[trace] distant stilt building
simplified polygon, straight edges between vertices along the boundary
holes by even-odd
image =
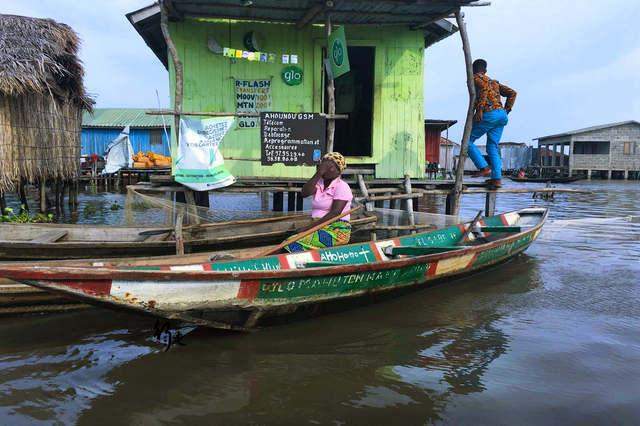
[[[566,170],[570,176],[577,173],[586,174],[589,178],[596,174],[609,179],[613,178],[636,179],[640,178],[640,121],[627,121],[600,125],[537,138],[540,165],[544,168],[553,168]],[[566,154],[568,161],[560,161]]]

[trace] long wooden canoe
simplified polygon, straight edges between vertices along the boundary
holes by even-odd
[[[247,330],[277,317],[320,312],[322,306],[339,304],[363,297],[374,298],[379,294],[389,295],[411,289],[423,288],[436,281],[448,280],[498,264],[526,250],[539,234],[549,211],[543,208],[529,208],[481,219],[470,234],[468,224],[381,241],[360,243],[293,254],[281,254],[259,258],[251,257],[250,250],[235,253],[236,259],[203,262],[201,257],[192,263],[187,262],[189,256],[180,257],[176,263],[169,256],[158,262],[148,261],[79,262],[0,264],[0,275],[37,287],[60,293],[94,304],[146,314],[165,319],[230,330]]]
[[[31,260],[76,259],[165,255],[177,252],[174,229],[169,228],[147,227],[131,227],[61,224],[25,224],[3,223],[0,227],[0,260]],[[299,228],[310,223],[311,219],[308,215],[286,215],[273,217],[212,223],[183,227],[184,248],[188,252],[196,252],[233,247],[252,247],[280,242]],[[352,219],[351,223],[355,231],[375,221],[375,217],[361,217]]]
[[[578,176],[557,177],[541,178],[536,178],[526,177],[522,178],[513,176],[506,176],[511,180],[515,182],[526,183],[569,183],[577,181],[583,179],[582,177]]]

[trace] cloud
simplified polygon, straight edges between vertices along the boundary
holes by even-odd
[[[489,7],[464,8],[474,57],[488,58],[491,76],[519,91],[518,99],[504,136],[505,140],[527,141],[539,135],[608,122],[640,118],[639,80],[640,40],[636,18],[640,13],[640,1],[616,0],[601,1],[597,0],[566,1],[550,0],[493,0]],[[98,107],[156,107],[156,89],[163,107],[169,104],[167,72],[126,19],[124,14],[150,4],[152,0],[79,1],[75,0],[4,0],[2,12],[50,18],[69,24],[78,32],[83,41],[80,55],[85,65],[88,91],[96,94]],[[459,36],[455,35],[427,49],[425,57],[425,116],[432,118],[456,119],[461,123],[451,128],[450,137],[460,140],[467,104],[466,78]]]
[[[79,35],[82,40],[80,55],[85,67],[85,84],[89,92],[95,95],[98,107],[156,107],[158,103],[156,99],[156,90],[158,90],[163,108],[169,104],[167,72],[161,64],[127,20],[125,14],[150,4],[153,0],[116,0],[100,2],[89,1],[63,0],[26,1],[4,0],[2,13],[7,13],[52,19],[70,25]]]
[[[565,1],[543,0],[532,2],[521,0],[494,0],[489,7],[465,9],[473,57],[485,57],[489,62],[489,75],[519,91],[516,107],[504,134],[504,140],[528,141],[540,135],[614,121],[638,118],[638,76],[640,69],[640,40],[635,17],[640,16],[640,3],[622,0],[600,1]],[[427,50],[426,59],[426,116],[464,120],[467,99],[464,65],[458,34]],[[463,125],[458,125],[451,129],[452,138],[460,140]]]

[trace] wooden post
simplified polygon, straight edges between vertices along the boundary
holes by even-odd
[[[296,193],[294,192],[289,191],[287,195],[287,210],[290,211],[295,211],[296,203],[295,197]]]
[[[280,212],[284,210],[284,193],[279,191],[273,193],[273,211],[278,211]]]
[[[493,216],[495,213],[496,201],[497,193],[493,191],[491,192],[487,192],[486,194],[485,205],[485,215],[486,217]]]
[[[268,192],[264,191],[262,192],[260,192],[259,195],[261,203],[261,210],[266,211],[268,210],[269,206],[269,196]]]
[[[297,193],[295,194],[296,198],[296,211],[303,211],[304,209],[304,198],[303,198],[301,193]]]
[[[367,198],[369,197],[369,193],[365,183],[362,175],[361,174],[357,174],[357,179],[360,191],[361,192],[363,197]],[[373,202],[372,202],[367,201],[365,204],[366,211],[373,211],[373,206],[374,208]]]
[[[41,178],[39,184],[39,195],[40,213],[45,214],[47,210],[46,193],[46,180],[43,178]]]
[[[56,178],[54,181],[55,182],[53,186],[54,203],[54,207],[56,216],[60,216],[60,207],[59,203],[60,197],[59,199],[60,184],[59,179]]]
[[[184,250],[183,225],[184,212],[181,208],[178,212],[174,232],[175,232],[176,254],[179,255],[184,255],[185,251]]]
[[[18,185],[18,194],[20,199],[21,205],[21,211],[23,207],[25,211],[29,211],[28,201],[27,198],[24,181],[21,180]]]
[[[168,24],[168,9],[166,4],[166,0],[161,0],[161,6],[160,27],[170,55],[173,63],[175,76],[174,106],[174,110],[177,114],[174,117],[174,123],[172,131],[176,139],[176,144],[179,144],[180,122],[180,114],[182,113],[183,91],[183,67],[181,62],[175,45],[171,37]]]
[[[368,198],[369,194],[366,184],[362,175],[358,174],[356,175],[359,187],[363,197]],[[368,212],[373,212],[374,208],[374,204],[368,200],[365,204],[365,210]],[[371,230],[370,233],[371,240],[374,241],[378,238],[375,230]]]
[[[193,223],[200,224],[200,218],[198,214],[197,206],[193,190],[185,189],[185,199],[190,216],[193,218]],[[189,218],[189,223],[191,223],[191,218]]]
[[[335,90],[334,79],[331,70],[327,69],[325,74],[327,78],[326,86],[327,98],[327,112],[330,116],[335,114]],[[334,147],[335,127],[335,120],[329,117],[327,125],[327,152],[333,152]],[[325,58],[327,62],[325,62],[327,68],[329,68],[329,64],[328,60],[330,53],[329,38],[332,32],[332,25],[329,11],[327,9],[326,14],[325,26],[327,41],[326,54]]]
[[[4,192],[0,191],[0,215],[3,215],[6,208],[6,203],[5,199]]]
[[[409,215],[409,224],[414,227],[415,224],[415,220],[413,204],[413,198],[407,198],[406,203],[407,211]],[[412,189],[410,176],[406,173],[404,182],[405,190],[406,194],[412,194]],[[414,234],[417,232],[413,229],[410,233]]]
[[[476,97],[470,48],[466,27],[461,11],[458,9],[455,13],[456,20],[461,37],[467,76],[467,85],[469,96],[469,100],[467,114],[461,144],[460,154],[457,165],[455,186],[452,194],[451,203],[451,211],[447,214],[458,215],[460,207],[460,200],[462,195],[463,187],[464,164],[467,156],[469,139],[471,131],[474,111],[475,95]]]
[[[61,181],[60,185],[61,189],[59,196],[60,196],[60,201],[59,201],[61,212],[64,213],[64,203],[65,193],[68,186],[67,181],[61,180]]]

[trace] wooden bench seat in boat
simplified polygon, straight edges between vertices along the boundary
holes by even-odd
[[[68,232],[63,230],[58,231],[51,231],[45,232],[28,241],[34,243],[46,244],[49,243],[54,243],[67,236]]]

